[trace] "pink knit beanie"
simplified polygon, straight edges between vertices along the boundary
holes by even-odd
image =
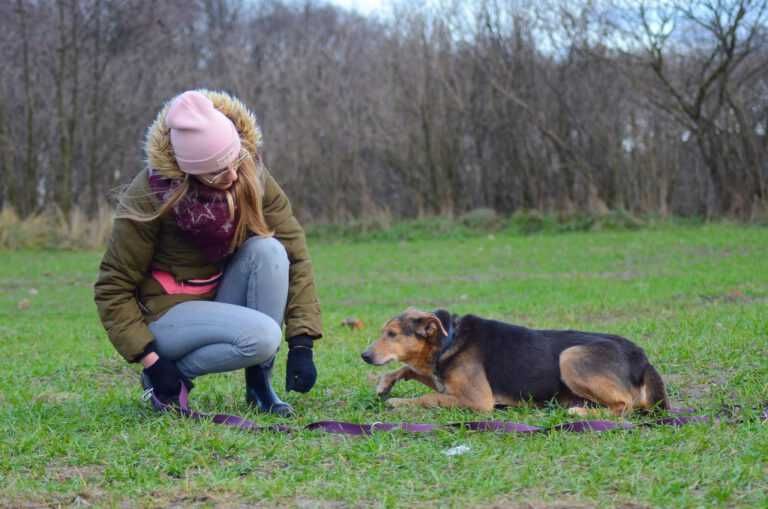
[[[170,129],[170,137],[176,160],[182,171],[194,175],[209,173],[225,168],[238,157],[241,146],[240,138],[232,121],[215,108],[211,100],[200,92],[194,91],[186,91],[174,99],[165,117],[165,123]]]

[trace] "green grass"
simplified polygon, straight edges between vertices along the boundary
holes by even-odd
[[[311,246],[324,315],[325,337],[315,350],[320,376],[312,393],[286,395],[298,411],[297,425],[318,420],[452,422],[488,418],[462,410],[388,410],[374,395],[375,377],[392,367],[372,368],[358,358],[385,320],[410,305],[431,309],[444,306],[458,313],[474,313],[532,327],[600,330],[626,335],[641,345],[667,381],[674,405],[696,407],[701,413],[740,417],[740,424],[695,425],[593,434],[554,433],[534,436],[446,431],[421,436],[398,432],[356,438],[310,432],[254,435],[153,413],[139,399],[138,367],[123,363],[109,343],[96,317],[91,288],[101,254],[90,252],[1,252],[0,270],[0,505],[190,506],[411,507],[449,506],[566,507],[768,507],[768,425],[758,420],[758,408],[768,400],[768,228],[710,225],[660,227],[650,230],[519,236],[502,230],[492,235],[406,241],[313,242]],[[244,414],[266,424],[281,420],[248,413],[243,402],[242,372],[199,378],[191,403],[199,410]],[[492,418],[547,425],[573,420],[560,408],[498,410]],[[414,396],[428,391],[411,381],[394,388],[393,396]],[[367,324],[361,332],[345,329],[339,322],[353,315]],[[276,377],[282,394],[285,350],[280,353]],[[442,452],[461,443],[471,450],[450,458]],[[17,309],[21,300],[29,299],[29,309]]]

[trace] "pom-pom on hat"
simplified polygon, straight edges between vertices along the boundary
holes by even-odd
[[[165,122],[170,131],[170,137],[175,157],[180,169],[186,173],[196,175],[214,172],[225,168],[238,157],[241,146],[240,138],[232,121],[215,108],[211,100],[200,92],[194,91],[186,91],[174,99],[166,115]]]

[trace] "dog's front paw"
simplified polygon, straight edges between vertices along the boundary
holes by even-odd
[[[391,391],[394,385],[394,381],[385,375],[380,378],[376,387],[376,392],[377,396],[382,397],[386,397]]]
[[[405,398],[391,398],[387,400],[386,401],[386,405],[390,407],[391,408],[398,408],[403,407],[408,405],[409,400]]]
[[[386,398],[392,390],[392,388],[395,384],[386,380],[379,380],[379,382],[376,386],[376,395],[381,398]]]

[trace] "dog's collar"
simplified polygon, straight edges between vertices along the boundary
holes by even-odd
[[[441,385],[438,368],[440,363],[440,360],[446,352],[448,352],[453,344],[457,327],[457,326],[452,319],[447,325],[447,332],[449,333],[441,338],[441,344],[433,358],[432,365],[433,378],[438,386]]]
[[[448,330],[448,334],[441,340],[441,346],[437,358],[439,359],[445,352],[449,350],[453,343],[455,335],[455,328],[453,324],[449,324]]]

